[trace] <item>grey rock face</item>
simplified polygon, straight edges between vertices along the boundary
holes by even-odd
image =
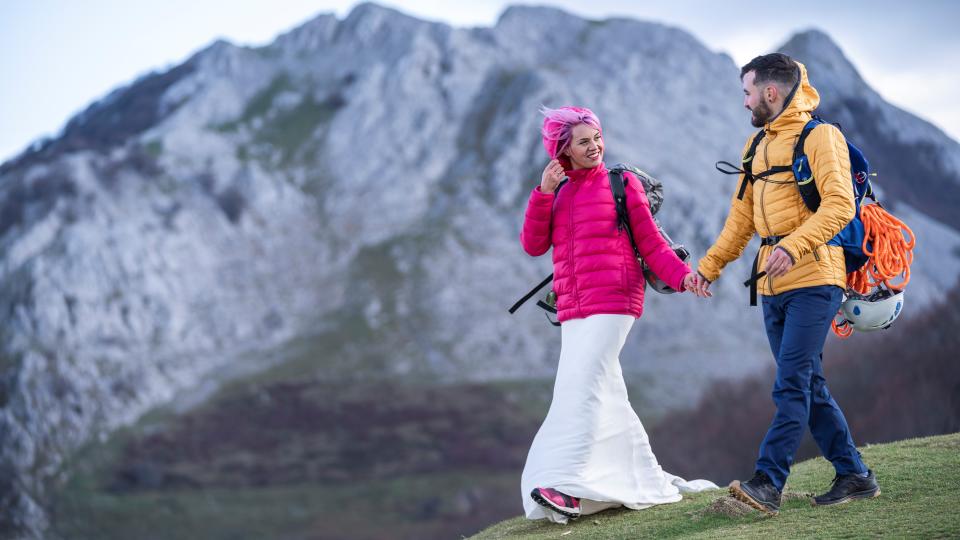
[[[524,256],[517,241],[525,201],[546,160],[539,138],[539,105],[579,104],[595,109],[604,123],[609,163],[628,161],[663,179],[667,198],[659,217],[673,236],[701,255],[721,228],[736,181],[713,170],[714,161],[735,159],[751,129],[741,102],[737,66],[678,29],[631,20],[588,21],[551,8],[508,8],[494,28],[454,29],[364,3],[343,20],[321,15],[257,50],[216,42],[181,66],[117,90],[72,120],[62,135],[0,166],[0,466],[0,527],[34,537],[44,528],[43,487],[70,452],[205,381],[214,381],[242,358],[256,367],[288,341],[318,336],[335,345],[317,372],[335,377],[345,365],[352,376],[407,374],[446,380],[550,376],[559,348],[559,335],[531,305],[511,318],[505,308],[551,270],[549,259]],[[769,364],[758,311],[747,311],[743,280],[755,246],[716,283],[714,301],[652,294],[621,358],[626,371],[658,381],[648,391],[673,405],[689,404],[709,379],[747,374]],[[835,53],[825,35],[796,45],[828,107],[842,102],[861,125],[855,104],[878,108],[877,129],[861,134],[877,144],[929,144],[937,153],[941,176],[958,185],[958,145],[921,121],[883,103]],[[960,275],[957,259],[957,223],[926,214],[928,198],[906,199],[897,208],[924,240],[918,248],[910,289],[912,310],[919,310]]]

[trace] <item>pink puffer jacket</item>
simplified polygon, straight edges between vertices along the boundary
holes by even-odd
[[[582,318],[595,314],[625,314],[640,318],[643,309],[644,281],[640,263],[636,260],[626,231],[618,230],[616,210],[606,167],[602,164],[595,168],[566,171],[570,179],[556,194],[544,194],[537,186],[530,195],[520,239],[523,249],[532,256],[542,255],[553,246],[554,278],[553,288],[557,295],[558,321]],[[628,211],[634,236],[641,255],[653,271],[674,290],[683,291],[682,280],[690,270],[675,254],[656,228],[641,183],[631,173],[625,173]]]

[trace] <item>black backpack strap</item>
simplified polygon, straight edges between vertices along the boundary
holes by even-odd
[[[759,249],[752,264],[751,277],[742,284],[750,289],[750,306],[757,306],[757,281],[766,275],[766,271],[759,271]],[[761,237],[761,246],[775,245],[785,238],[785,236],[774,236],[770,237]]]
[[[562,180],[560,181],[555,189],[554,193],[555,197],[559,192],[562,187],[569,181],[569,177],[568,176],[564,176]]]
[[[799,177],[799,163],[801,159],[805,154],[804,148],[805,142],[810,133],[819,125],[825,123],[819,116],[814,116],[804,127],[801,132],[795,146],[793,155],[794,173],[800,195],[806,206],[813,212],[817,211],[821,202],[821,198],[812,173],[812,165],[807,157],[807,166],[811,170],[811,174],[809,178],[803,179]]]
[[[556,314],[557,312],[556,308],[548,304],[542,300],[538,300],[537,305],[539,307],[550,313]],[[552,320],[548,314],[544,313],[545,316],[550,324],[557,327],[562,326],[560,322]]]
[[[553,280],[554,275],[552,273],[514,304],[508,311],[511,315],[523,304],[535,295],[540,290]],[[557,312],[556,308],[548,304],[542,300],[538,300],[536,305],[541,308],[550,313],[556,314]],[[546,318],[551,325],[559,327],[562,323],[552,320],[549,315],[545,313]]]
[[[738,191],[738,199],[742,200],[745,194],[747,182],[754,183],[756,179],[753,173],[753,160],[755,156],[757,148],[765,135],[765,132],[762,128],[754,137],[748,150],[744,156],[742,162],[744,177]]]
[[[536,286],[519,300],[508,310],[511,315],[523,304],[536,294],[540,290],[551,282],[553,278],[554,274],[552,273],[543,280],[543,281]]]
[[[745,287],[749,287],[749,296],[750,299],[749,304],[751,306],[757,306],[757,282],[766,275],[765,271],[758,272],[759,268],[759,249],[752,264],[751,277],[743,283]]]
[[[715,166],[717,170],[725,174],[732,175],[744,175],[738,191],[737,198],[742,201],[745,193],[747,182],[754,183],[757,178],[767,176],[768,174],[753,175],[752,162],[759,144],[765,136],[765,131],[761,129],[754,137],[748,149],[744,155],[741,164],[742,168],[726,161],[720,161],[716,162]]]
[[[625,189],[626,178],[622,169],[614,168],[609,173],[610,184],[615,203],[619,230],[625,229],[636,257],[640,260],[640,253],[638,248],[630,225],[627,207]]]

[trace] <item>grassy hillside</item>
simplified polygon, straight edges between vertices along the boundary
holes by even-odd
[[[864,447],[862,451],[865,460],[876,472],[882,491],[880,498],[830,507],[811,507],[808,496],[824,491],[833,477],[833,469],[823,458],[817,458],[796,465],[790,478],[779,517],[767,517],[728,497],[725,492],[708,492],[685,497],[682,502],[639,511],[619,509],[585,517],[566,526],[548,523],[544,520],[532,521],[519,517],[492,526],[472,538],[479,539],[537,539],[558,538],[571,539],[662,538],[762,538],[779,537],[802,538],[829,538],[890,536],[924,538],[960,538],[960,515],[957,511],[960,498],[960,433],[905,441]]]

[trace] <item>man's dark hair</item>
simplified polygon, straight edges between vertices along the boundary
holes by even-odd
[[[756,57],[741,68],[740,80],[750,71],[755,71],[754,85],[772,82],[789,89],[798,81],[799,72],[797,65],[791,57],[781,53],[773,53]]]

